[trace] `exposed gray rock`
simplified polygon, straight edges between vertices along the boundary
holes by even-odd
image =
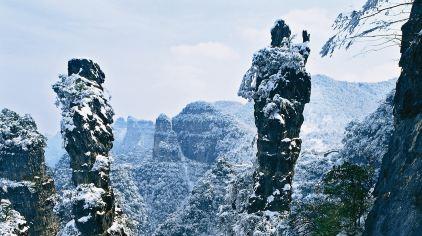
[[[284,20],[277,20],[275,23],[274,27],[271,30],[271,46],[274,47],[280,47],[284,43],[287,43],[291,35],[291,31],[289,27],[285,22]]]
[[[173,129],[177,134],[182,153],[189,159],[207,163],[213,163],[218,156],[218,150],[216,148],[218,141],[223,139],[227,132],[227,128],[230,122],[228,119],[224,119],[224,115],[212,106],[211,104],[203,102],[195,102],[190,104],[189,104],[183,109],[181,113],[174,117],[172,121],[173,125]]]
[[[0,114],[0,199],[7,199],[13,209],[19,213],[27,222],[29,227],[28,234],[33,235],[47,236],[54,235],[58,229],[58,220],[53,211],[55,190],[53,180],[46,173],[46,169],[44,157],[44,148],[46,144],[46,140],[44,136],[37,131],[37,127],[33,119],[28,114],[22,117],[12,111],[7,109],[3,109]]]
[[[383,159],[379,178],[375,190],[376,201],[366,221],[365,235],[420,235],[422,231],[422,135],[422,43],[422,0],[414,0],[409,20],[402,27],[402,38],[400,66],[402,67],[402,72],[397,83],[396,92],[394,100],[394,133],[389,145],[389,150]]]
[[[129,154],[134,157],[135,155],[138,161],[152,156],[152,152],[154,143],[153,138],[154,140],[155,127],[152,121],[143,120],[139,120],[133,117],[129,116],[127,119],[123,138],[121,142],[113,151],[120,153],[124,153]],[[127,160],[128,157],[117,161],[127,161],[131,162],[136,160]]]
[[[177,161],[181,160],[181,156],[180,149],[176,133],[173,131],[172,126],[171,119],[164,114],[161,114],[156,120],[155,127],[154,144],[153,155],[154,159],[161,161]]]
[[[228,140],[216,148],[221,150],[219,156],[225,157],[223,163],[229,161],[226,166],[230,168],[230,175],[213,175],[222,165],[215,164],[195,186],[194,194],[189,196],[188,203],[173,214],[159,228],[155,233],[163,235],[191,234],[198,235],[269,235],[286,234],[286,224],[285,215],[267,211],[256,214],[248,214],[247,210],[249,198],[253,193],[254,180],[253,173],[255,169],[251,163],[256,153],[256,148],[253,141],[256,131],[253,113],[253,103],[242,104],[237,102],[222,101],[211,104],[234,121],[232,125],[249,129],[250,133],[247,138],[240,136],[226,139]],[[306,186],[317,187],[321,176],[333,166],[329,162],[329,157],[324,156],[325,151],[335,148],[339,149],[346,124],[353,120],[360,120],[365,117],[363,121],[354,124],[349,131],[361,135],[346,142],[349,149],[363,149],[352,158],[359,159],[369,155],[375,159],[377,154],[384,152],[385,147],[381,147],[390,129],[389,125],[392,120],[392,108],[389,101],[380,103],[380,99],[384,100],[387,93],[392,90],[395,84],[395,80],[376,83],[353,83],[333,80],[325,76],[317,75],[312,78],[312,97],[310,103],[306,105],[304,114],[305,122],[302,126],[302,139],[307,145],[302,147],[302,151],[312,152],[319,150],[312,161],[300,157],[296,166],[295,175],[296,193],[301,189],[300,193],[296,198],[296,205],[305,203],[316,192],[308,192]],[[367,140],[375,146],[372,148],[365,144]],[[304,173],[300,177],[296,171]],[[348,150],[348,153],[356,153],[352,150]],[[213,202],[210,204],[201,204],[204,202]],[[370,114],[378,107],[377,112]],[[319,177],[309,178],[314,175]]]
[[[159,234],[179,232],[184,229],[192,233],[192,226],[197,227],[198,234],[210,235],[230,235],[254,233],[265,234],[283,225],[278,216],[247,214],[248,198],[252,194],[254,185],[252,175],[254,169],[251,165],[256,153],[256,147],[253,142],[256,131],[253,113],[253,103],[244,104],[224,101],[209,104],[225,115],[221,118],[227,119],[226,135],[216,146],[217,156],[223,157],[235,172],[235,176],[230,175],[210,181],[209,177],[214,178],[212,174],[219,167],[186,159],[186,161],[156,162],[152,156],[154,133],[154,123],[130,118],[140,124],[150,124],[145,126],[135,125],[130,128],[139,129],[132,138],[126,140],[137,147],[133,149],[118,149],[127,134],[135,133],[128,129],[126,119],[117,119],[113,125],[114,141],[114,160],[111,171],[112,185],[116,192],[122,195],[122,210],[133,220],[138,222],[138,235],[151,235],[155,232]],[[333,132],[343,133],[345,125],[350,121],[365,117],[379,105],[379,100],[384,98],[386,93],[394,87],[395,80],[371,84],[365,83],[351,83],[336,81],[324,76],[314,76],[312,80],[312,96],[310,104],[305,105],[305,122],[302,127],[308,133],[300,132],[306,144],[306,138],[314,140],[308,145],[310,150],[320,146],[320,141],[325,141],[321,156],[314,157],[324,163],[323,152],[339,144],[343,136]],[[62,175],[71,176],[71,171],[65,172],[69,167],[69,159],[66,163],[61,160],[62,166],[56,165],[55,180],[59,192],[64,185],[62,181],[70,178]],[[308,173],[313,171],[320,176],[324,171],[323,165],[302,161],[302,166],[308,168],[302,171]],[[214,204],[208,208],[195,203],[205,201],[222,201],[220,189],[227,190],[223,204]],[[209,113],[205,112],[194,117],[199,120],[204,119]],[[309,179],[302,178],[295,180],[298,185],[302,185]],[[192,221],[184,221],[183,218],[197,213],[201,213],[191,217]],[[217,221],[206,222],[201,219],[214,217]],[[190,195],[192,186],[195,190],[195,196]],[[316,185],[317,181],[309,181],[309,185]],[[383,126],[381,120],[374,128]],[[145,152],[131,151],[143,148]],[[363,121],[369,125],[368,129],[373,126],[367,121]],[[146,143],[150,143],[149,147],[141,146]],[[208,169],[206,177],[200,179]],[[378,118],[381,119],[384,113],[380,113]]]

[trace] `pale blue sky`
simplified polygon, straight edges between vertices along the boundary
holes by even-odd
[[[354,58],[357,51],[340,52],[332,58],[319,58],[318,53],[323,43],[330,35],[330,26],[338,13],[362,5],[363,0],[277,0],[243,1],[212,0],[208,1],[189,0],[167,1],[158,0],[144,1],[127,0],[115,1],[88,1],[84,0],[62,1],[23,1],[1,0],[0,7],[0,107],[7,107],[21,113],[30,113],[35,119],[43,132],[54,133],[59,129],[59,113],[54,104],[55,97],[50,87],[57,79],[57,75],[66,72],[67,59],[78,57],[86,57],[97,61],[106,74],[106,86],[112,96],[112,104],[118,116],[132,115],[143,119],[153,119],[161,112],[174,116],[186,103],[198,100],[214,101],[223,99],[242,101],[235,95],[244,72],[248,69],[253,52],[269,44],[269,30],[277,18],[284,18],[291,26],[295,34],[304,29],[310,30],[312,55],[309,60],[308,71],[313,74],[325,74],[338,80],[359,81],[379,81],[398,76],[397,59],[399,54],[397,48]]]

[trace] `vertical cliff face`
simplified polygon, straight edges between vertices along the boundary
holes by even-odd
[[[111,125],[113,121],[113,111],[105,94],[102,86],[105,76],[98,65],[90,60],[82,59],[71,59],[68,64],[68,76],[60,76],[60,81],[53,85],[53,89],[56,93],[58,98],[57,103],[62,111],[62,119],[61,130],[65,143],[65,148],[70,157],[70,163],[72,170],[72,179],[76,189],[73,198],[73,214],[75,219],[67,224],[69,228],[73,227],[84,235],[103,235],[111,232],[111,227],[116,217],[115,200],[109,177],[111,157],[109,155],[114,140]]]
[[[22,117],[10,110],[5,109],[0,112],[0,199],[2,199],[2,207],[5,209],[11,208],[22,218],[16,218],[15,221],[26,220],[29,230],[22,231],[34,235],[48,236],[49,235],[55,235],[58,229],[58,222],[56,217],[53,212],[55,190],[53,180],[46,173],[44,155],[45,137],[37,131],[37,127],[33,119],[28,115]],[[19,230],[23,230],[26,227],[23,225]]]
[[[419,235],[422,231],[422,178],[421,174],[422,166],[422,72],[422,0],[415,0],[413,5],[409,20],[402,28],[403,38],[402,38],[400,66],[402,67],[402,72],[397,83],[396,92],[394,99],[394,131],[387,154],[383,158],[380,175],[375,190],[376,199],[374,206],[367,219],[365,235]]]
[[[254,101],[254,108],[255,122],[258,132],[257,149],[258,166],[254,176],[255,180],[254,195],[250,200],[249,212],[253,212],[265,210],[278,211],[288,211],[291,199],[291,187],[294,165],[299,155],[301,143],[299,136],[300,128],[304,120],[303,115],[304,105],[309,102],[311,87],[311,78],[305,69],[306,60],[310,51],[307,45],[310,36],[304,31],[304,43],[294,45],[290,41],[291,33],[289,27],[280,19],[271,31],[272,37],[272,46],[258,51],[253,58],[252,67],[248,70],[243,79],[239,92],[240,96]]]
[[[226,118],[224,120],[223,114],[211,105],[205,102],[195,102],[187,105],[178,115],[173,118],[172,122],[173,128],[177,135],[180,146],[184,156],[192,160],[208,163],[213,163],[218,156],[219,151],[217,148],[218,142],[224,138],[227,133],[227,129],[230,125]]]
[[[125,126],[125,131],[120,146],[118,143],[115,151],[121,153],[125,153],[142,157],[142,158],[137,157],[139,162],[142,159],[146,158],[146,156],[151,156],[153,147],[153,138],[155,133],[155,129],[154,124],[152,121],[143,120],[139,120],[135,118],[128,116]]]
[[[164,114],[162,114],[156,119],[154,139],[154,144],[153,155],[154,159],[161,161],[177,161],[181,160],[181,155],[176,133],[173,131],[172,126],[171,119]]]
[[[419,235],[422,231],[422,135],[422,48],[422,0],[415,0],[412,9],[409,20],[402,28],[402,38],[400,66],[402,67],[402,72],[397,83],[396,92],[394,100],[394,133],[389,145],[389,150],[383,159],[379,178],[375,190],[376,201],[366,221],[365,235]]]

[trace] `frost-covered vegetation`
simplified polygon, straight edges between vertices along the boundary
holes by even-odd
[[[393,109],[392,104],[393,92],[389,92],[385,101],[381,101],[375,111],[359,121],[352,121],[346,126],[342,142],[343,146],[337,153],[331,153],[321,160],[313,162],[311,166],[305,169],[308,174],[308,184],[300,187],[305,195],[295,195],[297,199],[294,204],[292,221],[296,232],[304,234],[329,232],[333,234],[343,233],[350,234],[361,234],[364,228],[364,221],[373,203],[372,192],[379,174],[381,160],[387,151],[389,141],[392,135],[393,125]]]
[[[57,223],[56,218],[53,213],[53,207],[55,199],[55,193],[53,180],[47,175],[44,160],[44,151],[43,149],[46,145],[46,139],[37,129],[37,125],[30,115],[21,116],[15,112],[4,108],[0,113],[0,195],[1,203],[0,232],[4,226],[4,235],[34,235],[47,236],[54,235],[57,230]]]
[[[254,193],[250,197],[249,213],[266,211],[279,212],[287,212],[290,207],[292,191],[292,179],[294,174],[293,170],[301,150],[301,141],[299,137],[300,129],[304,121],[303,114],[305,104],[309,103],[311,91],[311,76],[306,71],[305,66],[310,53],[309,42],[310,36],[306,31],[302,32],[302,43],[296,44],[292,42],[290,27],[282,20],[277,20],[271,31],[271,47],[267,47],[256,52],[253,57],[251,67],[244,76],[239,89],[238,95],[254,102],[254,115],[257,132],[257,163],[254,175]]]
[[[408,19],[411,6],[415,0],[367,0],[361,9],[339,14],[332,27],[334,31],[334,35],[328,39],[320,52],[322,56],[332,55],[338,49],[343,48],[348,49],[353,45],[359,43],[365,45],[361,52],[364,53],[381,50],[391,46],[399,47],[401,42],[401,33],[400,28]]]
[[[252,66],[245,74],[238,92],[238,95],[249,100],[256,98],[262,100],[269,98],[271,92],[283,78],[284,74],[282,74],[283,69],[288,68],[300,72],[300,71],[304,72],[304,65],[309,52],[305,49],[308,47],[306,42],[299,44],[293,44],[287,41],[280,47],[267,47],[260,50],[253,55]],[[256,89],[257,84],[256,82],[257,76],[268,77],[266,76],[272,75],[269,79],[261,82]],[[270,63],[265,65],[265,68],[259,70],[258,67],[264,62],[264,58],[270,58]],[[306,57],[302,54],[306,53]],[[274,74],[270,73],[277,72]]]
[[[62,120],[61,125],[63,134],[71,132],[76,128],[74,120],[77,114],[82,118],[83,128],[89,131],[93,139],[100,131],[111,134],[111,125],[104,123],[103,119],[111,119],[114,113],[107,99],[104,95],[102,87],[93,81],[81,76],[78,74],[73,74],[69,76],[61,75],[60,77],[60,81],[53,86],[53,88],[58,95],[58,99],[56,105],[60,107],[62,111]],[[94,123],[96,125],[90,128],[90,123]],[[66,143],[68,141],[66,135],[64,135],[65,141]],[[92,110],[94,109],[99,109],[99,112]],[[93,107],[94,102],[97,106]]]
[[[294,44],[289,27],[279,19],[271,31],[271,45],[255,53],[250,68],[243,77],[238,95],[248,100],[247,104],[225,101],[211,103],[199,101],[188,104],[180,113],[172,118],[162,114],[155,121],[139,120],[133,117],[115,119],[109,96],[103,86],[105,75],[97,64],[88,59],[73,59],[68,62],[68,75],[61,75],[53,87],[62,116],[60,133],[48,141],[37,129],[34,119],[30,115],[21,116],[7,108],[0,111],[0,235],[14,236],[149,235],[163,236],[178,235],[252,235],[262,236],[289,235],[419,235],[422,227],[420,207],[420,157],[421,105],[420,86],[422,27],[422,0],[366,0],[361,10],[339,14],[333,26],[334,34],[322,48],[321,56],[332,55],[336,50],[367,41],[363,53],[401,44],[401,74],[394,91],[395,79],[378,83],[354,83],[335,81],[323,75],[312,76],[304,70],[310,53],[310,34],[302,32],[303,43]],[[55,167],[51,169],[45,167],[44,149],[49,163]]]
[[[336,154],[339,151],[343,151],[343,146],[344,132],[349,123],[354,121],[359,123],[366,116],[377,109],[381,101],[385,100],[385,95],[394,88],[395,80],[391,80],[374,84],[358,83],[353,83],[334,81],[325,76],[313,76],[312,87],[311,102],[305,109],[304,113],[305,119],[301,132],[301,137],[303,141],[301,155],[298,160],[293,181],[293,198],[294,202],[308,201],[315,197],[314,193],[318,185],[314,184],[321,180],[322,174],[327,172],[336,164],[340,164]],[[379,119],[385,115],[382,112]]]
[[[13,209],[9,200],[5,199],[1,199],[0,206],[0,235],[15,235],[19,236],[28,234],[29,227],[24,217],[18,212]]]
[[[16,113],[8,109],[3,109],[0,113],[0,153],[4,153],[7,149],[14,148],[20,148],[24,151],[31,151],[31,148],[36,147],[45,147],[46,143],[46,138],[41,134],[37,131],[37,127],[32,117],[28,115],[20,116]]]

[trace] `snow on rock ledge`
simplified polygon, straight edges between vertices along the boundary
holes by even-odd
[[[119,216],[116,212],[114,196],[110,181],[110,170],[111,158],[108,153],[112,149],[114,138],[111,127],[114,113],[109,103],[109,98],[102,87],[105,77],[98,64],[86,59],[73,59],[68,62],[68,75],[61,75],[58,82],[52,86],[57,95],[57,106],[61,108],[62,114],[62,121],[61,130],[65,143],[65,148],[70,157],[70,164],[72,168],[72,179],[76,189],[72,200],[74,220],[68,223],[69,227],[76,224],[76,228],[82,235],[90,235],[105,234]],[[125,235],[124,231],[118,233],[115,235]]]

